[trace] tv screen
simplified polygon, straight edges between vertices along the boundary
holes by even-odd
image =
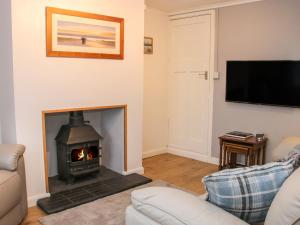
[[[226,101],[235,102],[240,102],[258,104],[276,105],[285,106],[300,107],[300,61],[228,61],[227,64],[226,91]]]

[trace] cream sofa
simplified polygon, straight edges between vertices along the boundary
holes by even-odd
[[[132,204],[126,210],[126,225],[214,225],[248,225],[245,222],[212,204],[206,201],[202,197],[198,197],[180,190],[163,187],[152,187],[134,191],[131,196]],[[300,225],[300,167],[286,180],[277,194],[274,199],[266,217],[265,225]],[[274,161],[285,157],[294,146],[300,144],[300,137],[289,137],[284,140],[273,152],[272,156]]]
[[[26,187],[25,170],[23,154],[26,148],[22,145],[6,145],[0,144],[0,225],[16,225],[21,223],[22,219],[26,216],[27,212],[27,198]]]

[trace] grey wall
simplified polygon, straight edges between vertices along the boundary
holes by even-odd
[[[267,160],[270,160],[271,151],[281,140],[284,137],[292,135],[300,135],[300,109],[264,106],[229,103],[225,103],[226,60],[266,60],[283,59],[300,60],[300,0],[266,0],[260,2],[223,8],[219,10],[218,51],[218,69],[221,75],[220,80],[215,81],[214,98],[213,141],[213,155],[217,157],[219,149],[217,137],[227,132],[233,130],[238,130],[254,132],[262,132],[267,134],[269,138],[267,153]]]
[[[13,68],[12,45],[12,32],[11,27],[12,23],[11,16],[11,1],[0,1],[0,13],[1,17],[0,22],[0,33],[1,37],[0,46],[0,112],[1,136],[0,140],[4,143],[16,143],[16,138],[14,108],[13,78]]]

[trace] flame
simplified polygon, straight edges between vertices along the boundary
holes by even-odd
[[[93,160],[94,159],[93,155],[94,154],[90,152],[89,154],[88,152],[87,159],[88,160]]]
[[[82,150],[78,153],[78,161],[83,159],[84,157],[84,149],[80,149]]]

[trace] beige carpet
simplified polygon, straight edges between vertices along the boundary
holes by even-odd
[[[155,186],[163,186],[176,187],[163,181],[155,181],[114,195],[113,195],[70,209],[54,214],[41,218],[40,221],[43,225],[125,225],[125,210],[128,205],[130,205],[130,193],[134,190],[146,187]]]

